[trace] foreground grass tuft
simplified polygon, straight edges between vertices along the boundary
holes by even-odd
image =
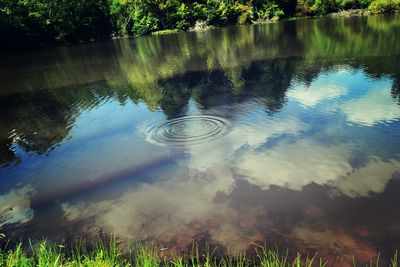
[[[233,256],[218,257],[214,256],[214,251],[207,246],[204,253],[199,253],[199,247],[194,243],[192,250],[188,255],[176,255],[168,258],[162,255],[159,249],[154,243],[146,244],[141,243],[129,245],[124,249],[119,249],[114,239],[108,242],[98,239],[89,245],[85,242],[78,242],[76,245],[69,248],[62,244],[58,245],[52,242],[45,240],[38,242],[30,242],[26,245],[19,243],[11,247],[8,242],[0,250],[0,266],[15,267],[97,267],[120,267],[124,266],[135,267],[156,267],[160,266],[171,267],[248,267],[252,266],[271,267],[310,267],[314,266],[325,267],[329,263],[316,255],[312,256],[298,254],[290,259],[288,251],[284,253],[280,253],[277,249],[273,250],[269,249],[265,246],[259,246],[255,248],[255,257],[251,258],[244,254],[240,254]],[[389,263],[389,267],[398,267],[398,255],[397,251]],[[373,267],[381,265],[379,255],[376,260],[369,263],[368,266]],[[4,236],[0,234],[0,239],[4,240]],[[355,262],[353,266],[358,266]]]

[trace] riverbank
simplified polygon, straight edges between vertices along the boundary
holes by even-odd
[[[288,251],[281,253],[275,249],[274,251],[264,246],[255,246],[253,257],[244,254],[228,255],[220,257],[214,255],[215,250],[208,246],[200,249],[198,245],[193,244],[192,249],[186,253],[181,254],[173,253],[168,253],[168,248],[158,246],[153,243],[149,244],[131,244],[122,249],[114,240],[106,242],[98,238],[95,243],[88,245],[85,241],[78,242],[75,246],[69,247],[63,244],[56,244],[46,240],[38,242],[29,241],[28,248],[21,243],[14,244],[11,249],[8,244],[0,250],[0,266],[14,267],[49,266],[59,267],[64,266],[125,266],[148,267],[168,266],[175,267],[196,266],[213,267],[211,266],[230,267],[236,266],[241,267],[251,266],[272,267],[294,267],[329,266],[329,261],[322,258],[317,254],[310,256],[299,253],[295,253],[293,257],[289,256]],[[398,256],[397,252],[393,257],[386,262],[387,266],[394,267],[398,267]],[[372,267],[381,265],[382,261],[379,256],[375,259],[371,259],[368,266]],[[353,266],[365,266],[364,263],[360,264],[354,259]]]
[[[400,11],[400,0],[352,0],[344,1],[328,0],[324,1],[316,0],[282,1],[276,2],[272,0],[260,1],[229,1],[223,0],[193,1],[186,3],[176,0],[167,0],[153,3],[141,0],[109,0],[93,1],[75,0],[60,4],[47,0],[32,0],[15,2],[10,0],[5,0],[0,9],[0,32],[3,41],[0,45],[0,49],[13,49],[60,44],[86,42],[97,40],[121,37],[146,35],[159,32],[183,31],[225,26],[272,22],[282,19],[287,19],[301,17],[311,17],[327,15],[332,16],[391,13]]]
[[[346,10],[338,12],[331,13],[326,16],[330,17],[334,17],[332,18],[339,17],[345,17],[362,16],[366,16],[371,15],[371,11],[367,9],[353,9],[351,10]]]
[[[370,10],[366,9],[352,9],[350,10],[345,10],[338,12],[329,13],[324,15],[316,16],[297,16],[285,19],[287,20],[291,20],[308,19],[328,17],[334,18],[345,17],[351,17],[368,16],[373,14]],[[195,25],[186,31],[203,31],[216,28],[213,26],[208,24],[204,21],[198,21]],[[278,16],[273,18],[264,20],[258,20],[251,23],[253,24],[262,24],[277,23],[281,21]],[[176,33],[181,31],[177,29],[168,29],[164,30],[156,31],[149,34],[152,35],[160,35],[171,34]]]

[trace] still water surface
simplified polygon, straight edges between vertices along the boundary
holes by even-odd
[[[344,265],[356,258],[364,262],[382,252],[384,256],[391,255],[400,245],[400,80],[400,16],[373,16],[369,17],[288,21],[270,25],[242,26],[198,32],[120,40],[34,51],[0,58],[0,230],[17,239],[48,237],[56,241],[69,240],[102,232],[114,234],[120,239],[154,240],[171,251],[182,251],[192,247],[192,240],[217,246],[222,253],[246,251],[255,244],[266,244],[308,253],[318,252],[334,263]]]

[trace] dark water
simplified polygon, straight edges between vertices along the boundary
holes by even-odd
[[[116,235],[119,239],[154,240],[171,251],[181,251],[192,246],[193,240],[218,246],[222,252],[239,252],[263,243],[306,253],[318,252],[332,263],[344,265],[356,259],[364,262],[382,252],[384,256],[392,255],[400,244],[400,86],[400,16],[374,16],[360,18],[303,20],[267,25],[234,27],[194,33],[185,33],[41,50],[0,58],[0,230],[17,239],[48,237],[54,240],[69,240],[102,232]]]

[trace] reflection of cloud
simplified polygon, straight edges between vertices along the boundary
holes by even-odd
[[[287,95],[289,99],[290,98],[295,100],[299,102],[303,105],[307,107],[312,107],[316,105],[322,101],[336,98],[347,94],[347,89],[337,86],[324,86],[317,84],[306,88],[302,87],[296,88],[293,90],[288,91]]]
[[[81,202],[75,204],[67,203],[62,204],[65,216],[69,220],[83,219],[92,217],[96,218],[95,223],[96,227],[105,229],[111,232],[116,232],[117,235],[125,237],[142,238],[147,235],[158,236],[162,234],[166,231],[177,231],[177,228],[193,221],[211,217],[217,214],[223,213],[225,204],[214,200],[216,194],[222,190],[226,190],[224,194],[229,194],[233,188],[233,177],[231,173],[226,173],[226,169],[214,170],[218,175],[218,179],[199,173],[193,173],[183,179],[184,174],[180,173],[170,174],[170,179],[149,184],[143,184],[137,188],[127,191],[119,197],[103,201],[88,204]]]
[[[84,231],[94,232],[100,229],[112,233],[119,237],[140,240],[156,239],[158,243],[170,247],[176,244],[186,246],[194,239],[198,240],[205,236],[208,240],[225,246],[232,251],[243,251],[251,244],[257,241],[264,241],[270,233],[282,231],[269,211],[271,208],[254,199],[251,191],[241,191],[240,183],[235,183],[239,174],[250,183],[265,189],[273,185],[300,191],[303,187],[311,183],[332,186],[338,193],[351,197],[366,196],[371,192],[382,192],[394,173],[400,166],[397,160],[386,161],[376,158],[367,158],[364,165],[356,169],[348,163],[354,158],[354,146],[348,143],[330,145],[318,142],[321,138],[321,132],[299,139],[309,126],[295,118],[272,119],[249,112],[252,119],[246,118],[235,121],[236,125],[226,135],[201,145],[185,146],[180,148],[185,157],[175,158],[177,164],[165,169],[161,179],[156,179],[148,183],[141,182],[132,188],[123,188],[122,194],[114,194],[107,199],[102,196],[99,202],[95,196],[92,201],[72,202],[64,202],[62,206],[66,220],[82,223]],[[336,234],[335,230],[314,234],[297,228],[295,235],[319,244],[323,244]],[[170,148],[153,146],[157,149],[168,152]],[[268,195],[272,192],[257,189],[260,193]],[[281,206],[274,209],[285,212],[285,208]],[[356,242],[350,240],[344,249]],[[246,201],[245,193],[251,195]],[[149,155],[155,152],[149,149]],[[328,136],[325,131],[322,136]],[[139,131],[148,127],[143,126]]]
[[[64,211],[64,215],[66,219],[70,221],[78,219],[78,218],[84,214],[85,214],[85,207],[83,203],[81,202],[80,202],[73,205],[68,204],[70,203],[61,203],[62,210]]]
[[[262,145],[272,138],[283,134],[288,135],[296,135],[307,129],[307,125],[295,118],[287,118],[279,120],[273,120],[255,121],[253,125],[246,124],[242,125],[237,125],[224,137],[209,144],[205,144],[200,146],[192,146],[187,150],[190,154],[190,158],[184,162],[185,165],[191,168],[204,171],[213,166],[218,165],[230,165],[235,152],[242,147],[246,146],[257,147]]]
[[[351,174],[340,179],[334,184],[340,192],[348,196],[354,197],[357,196],[368,196],[369,192],[379,193],[383,192],[389,180],[393,177],[394,173],[400,171],[400,161],[397,160],[383,161],[377,158],[373,158],[369,160],[366,166],[356,170]]]
[[[289,188],[295,190],[300,190],[304,186],[313,182],[319,184],[323,184],[336,179],[353,170],[348,162],[351,152],[349,147],[345,145],[327,146],[322,146],[314,141],[306,140],[302,140],[296,143],[283,143],[270,150],[263,152],[252,152],[245,154],[237,160],[237,164],[239,173],[247,177],[250,182],[263,188],[267,188],[271,185],[275,185]]]
[[[235,178],[230,167],[232,158],[237,150],[243,147],[257,147],[262,145],[269,139],[284,134],[297,134],[306,129],[306,125],[298,120],[294,119],[284,119],[276,121],[267,118],[263,121],[254,122],[254,125],[239,125],[226,135],[221,138],[205,144],[184,147],[187,156],[185,160],[179,159],[179,168],[171,173],[163,173],[163,179],[150,184],[144,183],[135,188],[126,191],[118,197],[96,202],[61,203],[65,218],[70,221],[84,221],[88,219],[95,229],[102,229],[114,233],[118,236],[145,239],[149,237],[156,237],[160,240],[173,242],[177,237],[182,238],[181,242],[191,242],[193,236],[201,232],[210,231],[210,220],[215,222],[219,230],[210,234],[213,239],[226,245],[233,249],[242,249],[260,236],[246,236],[240,227],[234,225],[231,218],[240,218],[228,204],[227,199],[234,188]],[[193,231],[193,224],[202,226],[198,229]]]
[[[287,135],[289,134],[294,135],[306,130],[307,129],[307,125],[296,118],[285,118],[285,119],[266,121],[258,121],[254,122],[254,125],[246,125],[233,129],[231,134],[231,138],[235,144],[235,148],[239,148],[243,145],[258,146],[265,144],[268,139],[284,134]]]
[[[376,123],[398,119],[400,116],[400,108],[393,100],[390,94],[390,90],[386,88],[379,89],[371,90],[362,98],[346,102],[339,107],[339,109],[346,113],[348,121],[369,126],[370,126]]]
[[[352,153],[351,147],[347,144],[331,146],[322,145],[310,140],[302,140],[295,143],[284,143],[280,144],[274,148],[263,152],[251,151],[242,155],[237,161],[238,173],[244,176],[251,183],[263,188],[267,188],[272,185],[284,187],[294,190],[300,190],[305,186],[311,183],[314,183],[322,185],[327,184],[333,187],[337,192],[351,197],[362,196],[368,196],[370,192],[379,193],[383,192],[386,185],[396,171],[400,171],[400,161],[396,160],[384,161],[377,158],[370,158],[367,162],[365,166],[355,169],[348,163]]]
[[[19,189],[14,189],[10,191],[6,194],[0,196],[0,226],[7,224],[19,223],[23,223],[27,222],[33,218],[33,211],[30,207],[31,205],[31,198],[34,191],[31,187],[27,186]]]
[[[178,169],[166,171],[162,180],[149,183],[143,183],[107,200],[61,204],[67,221],[86,222],[89,228],[82,227],[91,233],[101,229],[122,238],[131,238],[135,240],[146,240],[155,238],[159,244],[177,248],[184,248],[195,239],[206,237],[207,241],[219,243],[231,251],[243,251],[255,242],[264,241],[269,232],[281,231],[272,218],[263,215],[268,214],[268,207],[258,203],[242,201],[240,190],[235,191],[235,174],[229,165],[218,164],[219,160],[213,157],[222,155],[226,159],[236,158],[235,149],[229,147],[220,154],[216,152],[211,154],[210,161],[203,161],[205,169],[191,168],[192,161],[210,155],[198,150],[189,150],[188,153],[192,153],[186,163],[182,161]],[[381,192],[393,173],[400,167],[400,163],[394,160],[385,162],[376,158],[370,158],[364,166],[355,170],[348,162],[352,155],[352,146],[346,144],[331,146],[320,144],[313,140],[307,139],[291,143],[284,141],[271,148],[262,147],[265,142],[252,142],[241,150],[237,160],[232,163],[237,165],[235,170],[251,183],[266,189],[270,184],[298,190],[309,183],[328,184],[336,188],[338,192],[351,197],[368,195],[369,192]],[[323,245],[335,234],[334,230],[314,234],[301,229],[296,229],[293,233],[298,239],[314,246]],[[356,242],[348,239],[340,249],[344,249]],[[217,151],[223,150],[224,145],[213,147]],[[233,204],[239,201],[241,208]],[[343,238],[353,238],[349,235]],[[227,150],[230,154],[224,155]]]

